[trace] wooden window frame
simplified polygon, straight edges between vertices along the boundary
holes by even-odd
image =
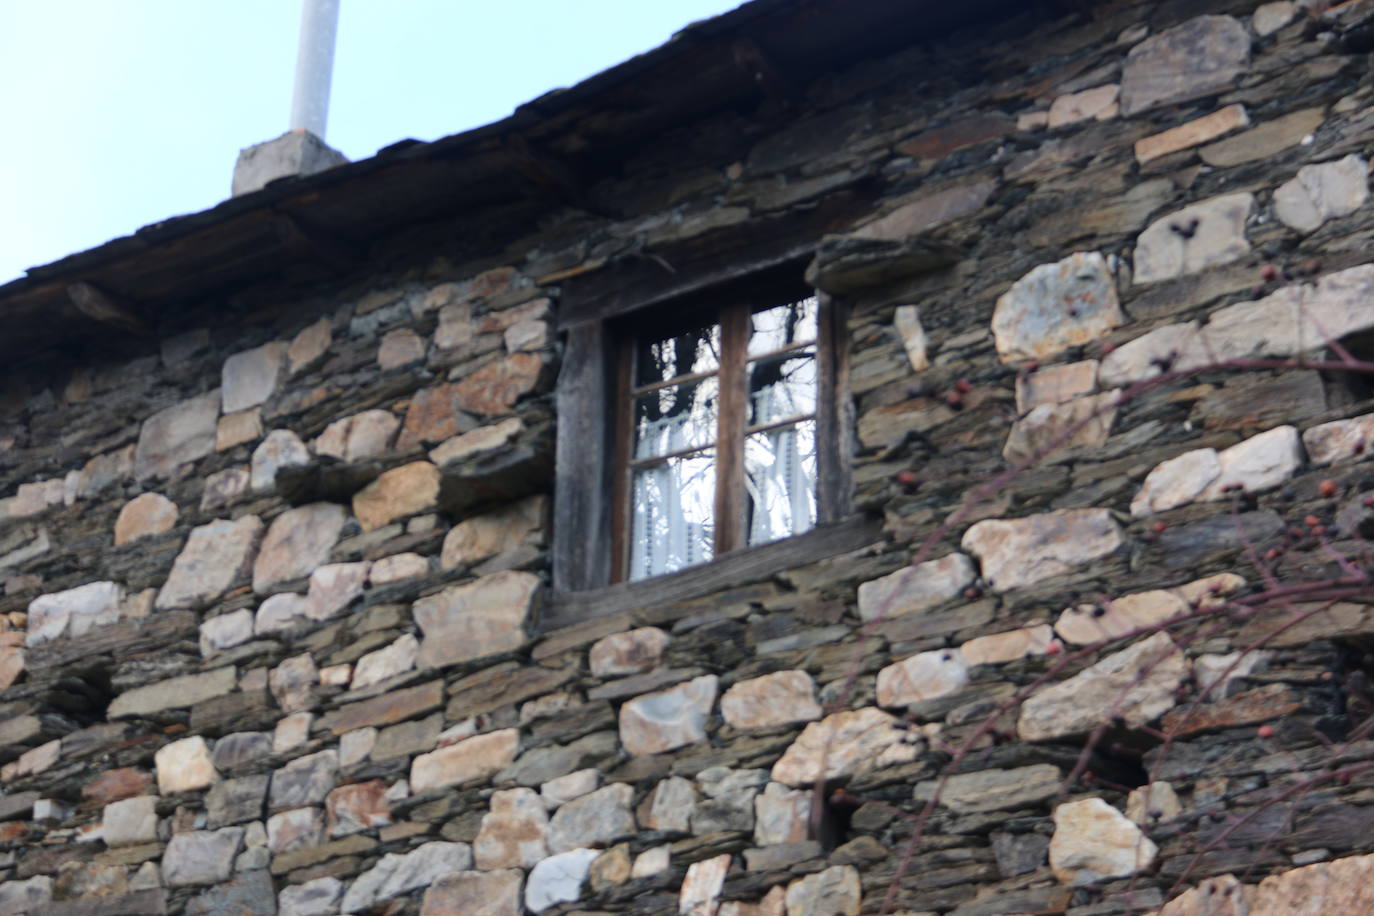
[[[553,587],[543,615],[546,628],[653,604],[688,599],[871,544],[882,537],[877,520],[853,513],[850,462],[853,434],[852,399],[848,394],[847,311],[842,303],[817,290],[819,321],[817,345],[818,379],[817,421],[817,525],[807,532],[754,547],[737,547],[689,569],[631,582],[615,582],[616,558],[627,546],[622,506],[624,431],[617,417],[626,389],[623,353],[627,332],[652,324],[655,315],[682,315],[686,309],[713,314],[712,303],[747,301],[757,309],[812,294],[800,281],[804,262],[788,259],[753,270],[736,270],[722,282],[675,286],[671,294],[647,298],[638,307],[621,296],[618,301],[573,302],[559,317],[564,349],[556,395],[557,433],[553,531],[552,535]],[[726,506],[730,518],[741,517],[737,507]]]

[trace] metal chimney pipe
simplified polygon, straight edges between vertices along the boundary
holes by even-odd
[[[321,139],[325,137],[340,0],[302,0],[301,22],[290,125],[291,130],[306,130]]]

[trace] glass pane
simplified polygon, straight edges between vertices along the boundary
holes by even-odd
[[[710,560],[713,555],[713,511],[715,495],[715,461],[714,448],[696,454],[668,460],[659,465],[634,472],[631,510],[632,524],[629,579],[636,580],[672,572]]]
[[[718,325],[698,329],[673,337],[654,340],[641,340],[636,344],[635,375],[635,388],[685,375],[716,370],[719,366],[720,332]]]
[[[633,457],[637,460],[713,443],[716,437],[718,400],[718,379],[711,377],[706,379],[684,384],[668,386],[637,397],[634,404],[635,443]]]
[[[774,351],[792,344],[812,341],[817,338],[818,304],[816,297],[812,296],[805,299],[756,312],[752,316],[752,328],[748,349],[751,356]]]
[[[814,527],[817,516],[816,486],[817,462],[815,421],[806,421],[785,427],[752,434],[745,441],[746,486],[749,503],[748,545],[753,546],[802,533]]]
[[[816,413],[817,381],[817,366],[814,351],[801,351],[787,356],[755,361],[748,364],[749,396],[749,425],[757,425],[800,415],[810,415]]]

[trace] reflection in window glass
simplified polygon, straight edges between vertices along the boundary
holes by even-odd
[[[752,426],[803,415],[814,415],[817,405],[817,367],[814,352],[802,351],[785,356],[754,361],[748,365],[749,401],[749,415],[747,423]]]
[[[636,348],[634,385],[638,387],[668,380],[684,375],[713,371],[719,368],[720,338],[720,326],[711,326],[693,330],[674,337],[641,341]]]
[[[751,356],[772,352],[794,344],[812,341],[817,338],[818,318],[818,300],[813,296],[795,302],[755,312],[751,317],[752,327],[747,353]]]
[[[635,403],[635,441],[633,457],[639,459],[711,444],[716,438],[718,379],[711,377],[699,381],[663,387],[637,397]]]
[[[712,559],[714,536],[712,521],[715,493],[715,449],[708,449],[691,455],[668,460],[649,468],[637,470],[633,473],[632,512],[632,541],[629,579],[634,580],[671,573]]]
[[[805,532],[815,527],[817,516],[816,487],[817,473],[816,428],[814,420],[752,434],[745,440],[745,473],[750,515],[748,529],[748,545],[754,546]]]

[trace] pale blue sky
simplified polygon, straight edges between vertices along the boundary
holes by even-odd
[[[0,148],[0,284],[21,275],[23,270],[92,247],[161,219],[206,208],[226,198],[238,149],[279,135],[287,129],[299,19],[299,0],[0,0],[0,123],[7,127]],[[555,87],[567,86],[664,41],[685,24],[734,8],[740,0],[342,0],[327,141],[354,160],[404,138],[429,140],[503,118],[516,106]]]

